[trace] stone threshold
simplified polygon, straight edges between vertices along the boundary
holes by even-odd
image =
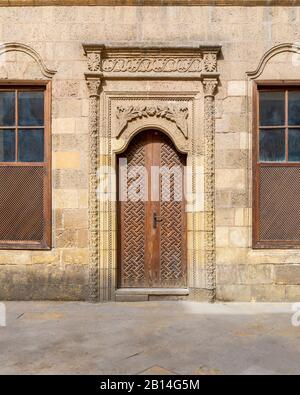
[[[117,302],[136,301],[141,301],[162,300],[178,300],[185,299],[185,297],[189,295],[189,288],[121,288],[116,290],[115,294]]]

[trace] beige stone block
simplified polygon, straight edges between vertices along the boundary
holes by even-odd
[[[216,188],[223,189],[241,189],[245,187],[245,173],[244,169],[216,169]]]
[[[273,284],[273,265],[248,265],[243,264],[237,266],[237,282],[241,284]]]
[[[223,99],[222,106],[224,114],[231,113],[236,113],[240,114],[245,113],[246,107],[246,101],[245,97],[236,97],[230,96]]]
[[[75,133],[75,124],[76,118],[53,118],[52,123],[52,133],[55,134],[64,134],[71,133],[71,134]]]
[[[80,82],[75,80],[62,80],[58,81],[55,81],[53,92],[53,97],[61,98],[66,97],[77,97],[79,96]]]
[[[0,265],[23,265],[30,264],[31,262],[31,256],[30,252],[19,252],[17,251],[13,253],[6,251],[1,251],[0,258]]]
[[[49,264],[56,263],[60,261],[60,253],[57,251],[53,251],[47,252],[49,251],[44,251],[44,252],[32,255],[31,260],[32,263],[35,264]]]
[[[285,286],[283,285],[273,285],[267,284],[265,285],[252,285],[251,288],[251,299],[252,301],[263,302],[280,302],[285,301]]]
[[[249,233],[248,228],[244,227],[232,227],[234,228],[229,228],[229,244],[230,246],[239,247],[248,247],[249,245]]]
[[[227,88],[228,96],[245,96],[246,94],[246,85],[245,81],[228,81],[228,86]]]
[[[229,232],[228,227],[216,227],[216,245],[219,247],[224,247],[228,246],[229,238]]]
[[[249,302],[251,299],[251,287],[248,285],[239,285],[236,284],[232,285],[218,285],[217,288],[217,300],[222,301],[226,301],[245,302]]]
[[[220,150],[216,151],[216,169],[231,168],[245,168],[247,164],[247,159],[248,151],[239,149],[228,149],[224,150]]]
[[[75,264],[87,264],[88,262],[88,256],[89,254],[87,249],[77,248],[79,249],[75,249],[65,250],[62,253],[62,263]]]
[[[235,218],[235,209],[231,208],[217,208],[216,213],[216,226],[234,226],[235,224],[234,220]]]
[[[241,133],[217,133],[215,137],[215,140],[216,150],[235,149],[240,149],[240,138]]]
[[[232,207],[232,194],[230,190],[218,190],[216,191],[215,200],[216,208],[217,210],[224,209],[228,209]]]
[[[53,101],[53,117],[56,118],[73,118],[78,117],[79,114],[80,116],[82,111],[81,106],[81,100],[76,98],[68,98],[58,99],[57,97],[57,99]]]
[[[299,302],[300,300],[300,286],[298,285],[287,285],[286,288],[286,300],[290,302]]]
[[[235,218],[234,222],[235,226],[248,226],[249,222],[249,210],[245,208],[236,208],[235,211]]]
[[[57,208],[78,208],[79,206],[79,195],[80,191],[73,189],[57,189],[53,191],[54,199],[54,207]]]
[[[237,281],[237,266],[235,265],[217,265],[216,270],[216,274],[217,282],[218,286],[226,284],[229,285],[235,284]]]
[[[248,249],[246,248],[224,247],[217,247],[216,250],[216,260],[218,264],[242,264],[247,263],[247,255]]]
[[[77,229],[84,228],[88,228],[88,210],[86,209],[80,209],[72,210],[74,209],[70,210],[64,210],[64,214],[63,216],[64,222],[64,226],[66,229],[69,228]]]
[[[56,232],[55,239],[55,244],[57,248],[77,248],[78,246],[78,230],[68,229],[66,230],[59,230]]]
[[[79,229],[77,232],[78,247],[81,248],[87,248],[89,245],[88,229]]]
[[[63,227],[63,210],[61,209],[56,209],[55,211],[54,209],[55,226],[56,229],[62,229]]]
[[[88,134],[89,130],[89,125],[88,123],[89,121],[88,117],[80,117],[82,118],[77,118],[76,121],[75,129],[77,134]],[[85,105],[85,101],[83,101],[84,106]]]
[[[300,265],[295,265],[291,264],[289,265],[279,265],[274,268],[275,274],[275,284],[279,284],[300,285]]]
[[[245,132],[241,132],[239,133],[240,141],[240,148],[241,150],[245,150],[249,149],[250,143],[249,139],[250,137],[249,133]]]
[[[78,192],[78,200],[79,208],[88,208],[89,197],[88,190],[84,189],[76,191]]]
[[[216,133],[240,133],[240,132],[245,130],[246,126],[246,118],[244,114],[232,113],[223,113],[223,115],[221,119],[217,119],[216,122]]]
[[[53,155],[53,168],[56,169],[79,169],[80,167],[80,152],[60,151],[58,152],[54,152]]]

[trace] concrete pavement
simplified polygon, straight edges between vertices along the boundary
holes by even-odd
[[[82,302],[5,302],[7,317],[6,327],[0,327],[0,374],[156,374],[286,374],[300,374],[300,328],[292,325],[291,320],[293,313],[291,304],[251,303],[223,303],[211,304],[182,301],[160,301],[151,302],[90,304]]]

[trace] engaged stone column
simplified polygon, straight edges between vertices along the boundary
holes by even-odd
[[[204,125],[205,143],[205,162],[204,166],[205,178],[205,201],[204,205],[205,215],[205,262],[207,270],[207,288],[209,292],[209,299],[211,303],[216,299],[216,268],[215,245],[215,98],[215,94],[218,83],[217,78],[203,78],[204,98],[204,113],[205,121]]]
[[[99,208],[97,192],[98,178],[97,180],[99,144],[98,130],[99,114],[99,97],[101,85],[101,75],[90,75],[86,74],[87,85],[89,90],[89,154],[90,158],[89,163],[89,250],[89,300],[93,302],[99,301],[99,241]]]

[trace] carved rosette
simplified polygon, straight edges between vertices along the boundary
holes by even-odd
[[[87,55],[87,60],[88,70],[91,72],[100,72],[101,68],[101,53],[99,52],[88,52]]]
[[[208,78],[203,80],[204,96],[205,132],[205,212],[205,259],[207,267],[207,287],[209,291],[209,298],[212,303],[216,297],[216,284],[215,239],[215,101],[214,97],[218,83],[217,78]]]
[[[87,77],[87,84],[89,91],[89,152],[90,156],[89,171],[89,245],[90,249],[89,276],[89,300],[96,303],[99,299],[99,247],[98,243],[99,231],[99,217],[98,219],[99,212],[97,192],[97,169],[99,145],[98,136],[98,121],[99,117],[98,110],[99,106],[98,105],[99,94],[101,85],[101,79],[97,78]]]
[[[217,53],[211,52],[204,52],[203,55],[203,64],[204,72],[216,72],[217,70]]]

